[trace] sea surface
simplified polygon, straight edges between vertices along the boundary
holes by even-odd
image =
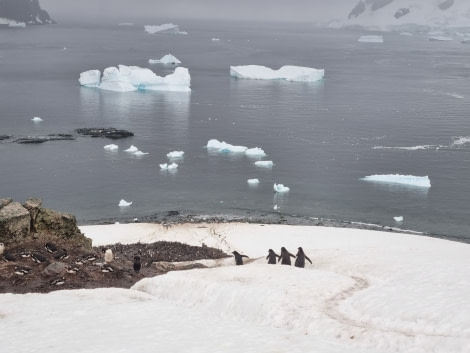
[[[176,23],[187,35],[147,34],[143,25],[160,25],[170,21],[151,19],[133,25],[105,24],[62,24],[0,30],[0,135],[12,135],[0,143],[0,197],[10,197],[21,203],[32,196],[42,198],[44,207],[74,214],[81,224],[107,219],[119,220],[177,210],[199,214],[274,214],[376,224],[432,234],[441,237],[470,242],[470,46],[455,41],[431,41],[426,33],[400,34],[318,28],[307,24],[184,21]],[[179,59],[191,74],[191,93],[138,91],[123,93],[80,87],[78,80],[80,72],[122,64],[151,68],[157,75],[164,76],[174,71],[175,65],[148,64],[148,59],[159,59],[169,52]],[[286,64],[325,69],[325,79],[311,83],[237,79],[229,76],[230,65],[265,65],[276,69]],[[68,133],[82,127],[112,127],[132,131],[135,136],[119,140],[79,136],[73,141],[51,141],[40,144],[19,144],[12,142],[18,137]],[[231,144],[262,148],[274,163],[273,168],[259,168],[245,155],[212,153],[204,147],[211,138]],[[430,177],[431,188],[363,181],[363,177],[375,174],[398,174]],[[159,165],[168,162],[166,154],[172,151],[185,151],[176,173],[161,171]],[[383,34],[384,43],[359,43],[358,37],[372,34]],[[139,157],[123,151],[132,145],[149,154]],[[291,190],[282,194],[273,192],[274,182],[283,184]],[[113,143],[119,146],[118,151],[105,151],[104,146]],[[132,203],[129,207],[118,207],[121,198]],[[261,183],[253,187],[246,182],[257,177]],[[41,117],[43,121],[35,124],[32,117]],[[394,221],[397,216],[403,216],[403,222]]]

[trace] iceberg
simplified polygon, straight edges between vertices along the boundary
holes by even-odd
[[[166,64],[171,64],[175,65],[177,64],[181,64],[181,61],[179,60],[174,56],[170,54],[166,54],[168,55],[164,55],[161,59],[158,60],[154,59],[150,59],[147,61],[151,64],[155,64],[159,63]]]
[[[209,149],[216,150],[221,153],[245,153],[245,152],[248,148],[245,146],[235,146],[230,144],[223,141],[221,142],[215,139],[210,139],[212,140],[209,140],[206,147]]]
[[[170,164],[164,163],[159,165],[161,170],[174,171],[178,168],[178,164],[174,163]]]
[[[249,157],[253,157],[258,158],[267,156],[266,155],[266,153],[261,148],[257,147],[253,148],[248,148],[245,152],[245,154]]]
[[[118,145],[114,144],[108,144],[110,145],[105,145],[104,148],[105,150],[112,151],[118,150],[119,146],[118,148]]]
[[[123,151],[133,153],[138,151],[138,148],[133,145],[132,145],[127,149]]]
[[[275,192],[282,193],[290,191],[290,188],[285,186],[282,184],[277,184],[275,182],[273,188]]]
[[[324,76],[324,70],[305,67],[293,66],[289,65],[283,66],[280,69],[276,70],[263,66],[255,65],[248,65],[244,66],[230,66],[230,75],[237,78],[244,79],[273,80],[280,80],[304,82],[312,82],[321,80]]]
[[[182,158],[184,154],[184,151],[174,151],[170,152],[166,155],[169,159],[173,159]]]
[[[80,73],[80,77],[79,79],[80,85],[90,87],[95,87],[99,86],[100,82],[101,74],[100,70],[89,70],[84,72]]]
[[[253,185],[259,184],[259,179],[255,178],[251,179],[248,179],[247,182],[248,184]]]
[[[431,36],[430,38],[429,36],[429,41],[452,41],[453,39],[453,38],[445,36]]]
[[[260,167],[269,168],[273,167],[273,161],[257,161],[253,164],[256,166]]]
[[[100,70],[91,70],[80,73],[79,81],[82,86],[91,87],[95,87],[106,90],[125,92],[140,90],[171,91],[182,92],[191,92],[190,85],[191,78],[187,68],[180,67],[176,68],[174,72],[164,77],[157,76],[151,69],[134,66],[118,65],[118,67],[109,67],[104,70],[100,81]]]
[[[120,207],[126,207],[132,205],[133,202],[129,202],[125,201],[127,200],[121,199],[118,205]]]
[[[378,182],[387,183],[392,183],[403,184],[420,187],[424,187],[428,188],[431,187],[430,178],[427,176],[399,175],[400,174],[388,174],[384,175],[375,175],[365,176],[359,180]]]
[[[42,118],[38,117],[33,117],[31,120],[34,122],[41,122],[44,120]]]
[[[367,43],[383,43],[383,36],[379,35],[365,35],[359,37],[358,42]]]
[[[403,218],[404,220],[403,216],[395,216],[397,217],[393,217],[396,222],[403,222]]]
[[[169,34],[187,34],[187,32],[179,30],[179,26],[171,23],[167,23],[169,24],[155,25],[145,25],[144,28],[147,33],[152,34],[158,33]]]

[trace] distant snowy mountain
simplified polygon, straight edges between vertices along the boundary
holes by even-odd
[[[346,19],[330,21],[329,27],[361,26],[369,29],[386,30],[392,30],[395,28],[416,26],[430,29],[441,28],[470,28],[470,0],[359,0],[349,13]]]
[[[24,24],[49,24],[55,22],[50,17],[47,11],[40,8],[39,0],[0,0],[0,25],[16,26],[20,23]]]

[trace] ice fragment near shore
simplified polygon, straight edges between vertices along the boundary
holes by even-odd
[[[118,150],[119,146],[118,148],[118,145],[112,144],[108,144],[110,145],[105,145],[104,148],[105,150],[112,151]]]
[[[161,170],[165,170],[172,171],[176,170],[178,168],[178,164],[174,163],[169,164],[165,163],[159,165]]]
[[[100,70],[91,70],[80,73],[79,81],[82,86],[99,88],[105,90],[124,92],[140,90],[171,91],[186,92],[191,92],[190,85],[191,78],[187,68],[177,67],[173,73],[163,77],[156,75],[151,69],[134,66],[118,65],[118,67],[109,67],[105,69],[100,79]]]
[[[275,192],[282,193],[290,191],[290,188],[285,186],[282,184],[277,184],[275,182],[273,187]]]
[[[34,122],[41,122],[44,120],[42,118],[38,117],[33,117],[31,120]]]
[[[404,218],[402,217],[404,216],[395,216],[397,217],[393,217],[396,222],[402,222]]]
[[[237,146],[227,143],[224,141],[221,142],[215,139],[210,139],[212,140],[209,140],[206,146],[209,149],[217,150],[218,152],[223,153],[245,153],[245,152],[248,148],[249,147],[243,146]]]
[[[121,199],[118,206],[122,207],[126,207],[132,205],[133,202],[127,202],[126,200],[122,199]]]
[[[410,185],[420,187],[427,187],[427,188],[431,187],[430,180],[428,176],[415,176],[411,175],[389,174],[384,175],[372,175],[363,177],[361,180],[368,181],[387,183],[393,183]]]
[[[169,159],[173,159],[182,158],[184,154],[184,151],[174,151],[170,152],[166,155]]]
[[[255,185],[259,184],[259,179],[255,178],[251,179],[249,179],[248,178],[247,183],[251,185]]]
[[[273,165],[273,161],[269,161],[271,160],[267,161],[257,161],[253,164],[258,167],[271,168]]]
[[[151,64],[155,64],[159,63],[164,64],[171,64],[175,65],[177,64],[181,64],[181,61],[171,54],[166,54],[168,55],[164,55],[161,59],[150,59],[147,61]]]
[[[244,79],[273,80],[299,81],[304,82],[310,82],[322,80],[324,76],[324,70],[290,65],[282,66],[280,69],[276,70],[263,66],[257,65],[248,65],[244,66],[230,66],[230,75],[233,77]]]

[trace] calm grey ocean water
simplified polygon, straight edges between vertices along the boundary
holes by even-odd
[[[114,141],[81,137],[73,141],[57,141],[34,145],[0,142],[0,197],[10,197],[21,202],[32,196],[41,197],[45,207],[73,213],[81,223],[108,218],[135,217],[173,210],[183,210],[201,214],[280,213],[395,226],[470,241],[470,83],[470,46],[457,41],[432,42],[424,32],[406,36],[395,33],[383,33],[384,43],[360,43],[357,38],[367,32],[320,29],[309,25],[190,22],[177,23],[187,35],[146,34],[142,25],[167,23],[158,19],[130,26],[108,25],[59,25],[0,31],[0,135],[31,136],[69,132],[82,127],[114,127],[134,131],[135,137]],[[160,76],[173,72],[174,67],[148,64],[148,59],[158,59],[169,52],[177,57],[190,72],[192,93],[154,92],[117,93],[79,87],[79,72],[121,64],[149,67]],[[230,65],[263,65],[276,69],[285,64],[325,69],[325,80],[313,83],[243,80],[229,77]],[[272,170],[255,167],[253,161],[244,156],[210,154],[204,147],[211,138],[237,145],[262,148],[274,163]],[[431,188],[371,183],[359,179],[371,174],[394,174],[430,176]],[[166,153],[180,149],[186,153],[176,173],[161,172],[158,164],[167,162]],[[132,144],[149,155],[135,157],[123,151]],[[282,195],[273,193],[273,183],[282,183],[292,190]],[[115,142],[120,150],[111,153],[102,147]],[[134,203],[128,208],[117,207],[121,198]],[[261,183],[251,188],[246,181],[257,177]],[[404,222],[395,224],[394,216],[404,216]],[[30,120],[35,116],[43,118],[39,124]]]

